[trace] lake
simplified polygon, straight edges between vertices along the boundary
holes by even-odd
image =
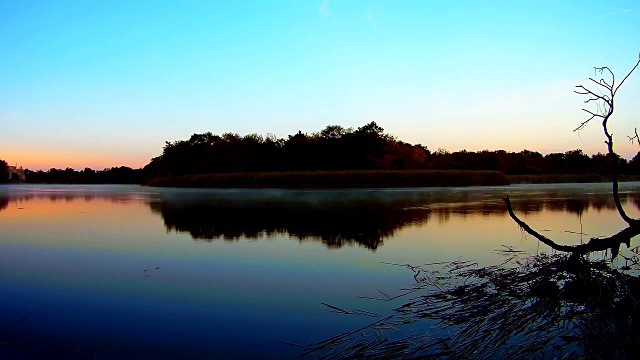
[[[501,261],[508,246],[532,254],[551,251],[521,231],[508,215],[502,198],[508,193],[517,214],[534,228],[560,242],[576,244],[593,236],[607,236],[624,227],[610,198],[610,184],[559,184],[551,185],[516,185],[497,187],[327,190],[223,190],[156,188],[136,186],[9,185],[0,187],[0,358],[141,359],[205,358],[226,359],[245,358],[284,359],[297,357],[301,349],[283,342],[306,344],[359,328],[391,313],[403,301],[373,301],[362,298],[389,296],[412,284],[414,274],[405,267],[391,264],[415,264],[463,259],[489,265]],[[621,198],[631,217],[640,217],[640,183],[621,183]],[[348,316],[325,304],[356,313]]]

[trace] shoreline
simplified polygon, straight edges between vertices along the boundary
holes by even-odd
[[[155,177],[145,183],[89,183],[75,182],[71,183],[27,182],[2,183],[0,186],[16,184],[31,185],[43,184],[54,185],[138,185],[152,187],[243,189],[327,189],[400,188],[441,187],[496,186],[521,185],[519,184],[611,183],[611,176],[598,174],[547,174],[525,175],[507,175],[498,171],[466,170],[356,170],[354,171],[317,171],[250,173],[227,173]],[[640,181],[640,175],[619,175],[619,182]]]
[[[141,185],[153,187],[210,188],[280,188],[303,189],[383,188],[388,187],[400,188],[405,187],[454,187],[477,186],[500,186],[516,184],[590,183],[611,182],[611,175],[589,174],[549,174],[527,175],[506,175],[500,171],[463,170],[357,170],[355,171],[314,171],[292,172],[244,173],[230,173],[172,176],[156,177]],[[640,175],[621,175],[619,181],[640,181]]]
[[[292,188],[296,189],[335,188],[371,188],[394,187],[424,187],[509,185],[509,181],[501,171],[432,170],[354,170],[352,171],[312,171],[290,172],[246,173],[228,173],[155,177],[144,185],[154,187],[183,187],[206,188]]]

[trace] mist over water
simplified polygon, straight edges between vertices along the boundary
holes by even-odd
[[[545,188],[540,186],[500,187],[489,188],[417,189],[294,191],[271,190],[227,191],[216,191],[198,190],[187,195],[166,194],[161,201],[150,203],[151,209],[161,215],[168,230],[190,233],[195,240],[211,241],[220,239],[232,241],[245,237],[254,239],[277,234],[286,234],[301,241],[311,239],[320,241],[330,248],[356,244],[374,250],[399,230],[406,227],[427,225],[430,220],[450,221],[451,216],[504,216],[508,213],[501,197],[509,192],[518,204],[518,209],[525,213],[538,213],[546,210],[564,212],[579,215],[590,209],[597,211],[616,208],[606,186],[584,186],[588,193],[583,193],[580,189],[564,185]],[[638,209],[640,197],[632,192],[622,192],[621,199]]]
[[[495,251],[509,245],[533,254],[550,250],[523,235],[508,216],[502,199],[508,193],[516,212],[532,226],[565,243],[578,243],[591,237],[609,235],[622,227],[610,195],[610,184],[563,184],[555,185],[524,185],[501,187],[328,190],[221,190],[153,188],[134,186],[93,186],[19,185],[0,188],[0,358],[39,358],[49,354],[82,358],[218,358],[259,357],[294,358],[298,349],[278,342],[283,340],[305,344],[375,321],[371,316],[333,314],[322,302],[350,309],[361,309],[383,316],[393,308],[393,302],[381,304],[357,297],[394,293],[414,280],[407,269],[382,263],[416,264],[465,258],[489,264],[502,259]],[[632,217],[640,214],[640,183],[622,183],[622,201]]]

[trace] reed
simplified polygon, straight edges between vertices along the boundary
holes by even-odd
[[[591,174],[537,174],[535,175],[508,175],[506,176],[509,182],[513,184],[538,184],[561,183],[590,183],[611,182],[611,175]],[[640,176],[634,175],[621,175],[619,181],[640,181]]]
[[[241,173],[229,173],[154,177],[146,185],[153,186],[182,187],[244,188],[365,188],[388,187],[426,187],[506,185],[510,183],[503,173],[495,171],[483,171],[425,170],[397,171],[385,170],[355,171],[323,171],[289,172]]]
[[[565,359],[606,358],[624,359],[636,357],[640,343],[640,263],[637,257],[624,258],[624,266],[613,267],[610,262],[565,255],[542,255],[527,257],[508,252],[508,256],[502,264],[481,267],[475,262],[462,260],[413,266],[402,264],[390,264],[406,267],[414,272],[416,283],[412,290],[421,291],[417,296],[412,291],[406,302],[395,309],[395,314],[354,331],[306,346],[301,356],[328,359],[411,359],[415,358],[484,359],[560,358]],[[404,334],[398,339],[382,335],[381,329],[390,330],[386,332]],[[423,329],[420,333],[401,331],[407,325],[414,329]]]

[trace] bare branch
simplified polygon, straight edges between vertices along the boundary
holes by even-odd
[[[597,117],[604,118],[607,116],[602,114],[592,112],[592,111],[583,108],[582,110],[588,113],[593,117]],[[603,112],[603,110],[601,109],[598,110],[601,112]]]
[[[596,79],[590,78],[588,79],[596,84],[596,85],[601,86],[605,88],[610,91],[611,91],[611,88],[609,84],[607,84],[605,80],[601,78],[599,81],[594,80]]]
[[[633,72],[640,64],[640,53],[638,62],[636,62],[635,66],[630,70],[620,83],[612,92],[613,95],[616,95],[615,94],[620,87],[625,81]]]
[[[634,128],[634,136],[627,136],[633,145],[634,141],[638,141],[637,142],[640,147],[640,136],[638,135],[637,128]]]
[[[591,115],[591,117],[586,120],[579,125],[579,126],[572,131],[577,131],[582,130],[590,121],[591,120],[597,117],[602,118],[606,121],[609,115],[605,115],[606,112],[598,106],[598,110],[603,114],[597,113],[595,113],[587,109],[581,109]]]
[[[591,120],[596,116],[594,115],[585,121],[581,123],[578,127],[573,130],[574,132],[582,130],[590,121]]]
[[[575,93],[582,95],[590,95],[595,99],[590,99],[584,102],[586,103],[592,100],[600,100],[604,101],[608,104],[612,104],[609,96],[605,95],[599,95],[593,92],[582,85],[578,85],[577,88],[583,89],[583,91],[580,91],[574,90],[574,94]]]
[[[601,84],[606,87],[610,90],[612,89],[612,85],[608,84],[605,80],[601,78],[600,81]]]
[[[588,79],[596,85],[595,91],[588,88],[583,85],[577,85],[574,92],[588,97],[583,103],[596,103],[596,111],[581,109],[591,116],[573,130],[578,131],[584,129],[589,122],[595,118],[602,118],[602,125],[608,150],[608,155],[612,162],[612,193],[614,202],[620,216],[629,226],[618,233],[608,238],[593,238],[586,244],[574,246],[561,245],[535,231],[513,213],[508,196],[504,198],[509,214],[515,222],[528,233],[555,250],[578,254],[585,254],[589,252],[610,249],[614,258],[618,253],[620,244],[624,243],[630,246],[630,239],[640,233],[640,219],[634,219],[628,216],[621,203],[619,192],[618,174],[619,156],[614,152],[613,141],[613,136],[608,129],[608,122],[614,111],[614,98],[617,91],[626,80],[640,65],[640,54],[639,59],[633,67],[626,75],[620,83],[616,86],[614,73],[607,67],[595,67],[594,72],[601,75],[607,72],[612,80],[610,84],[603,78],[598,79],[590,78]],[[633,136],[627,136],[631,142],[637,141],[640,146],[640,137],[636,129]],[[594,91],[602,92],[602,88],[606,89],[605,93],[598,94]]]
[[[597,251],[612,250],[612,259],[617,256],[621,244],[625,244],[627,247],[631,247],[631,239],[640,234],[640,223],[631,223],[630,226],[609,237],[603,238],[591,238],[587,243],[576,245],[564,245],[558,244],[552,240],[534,230],[527,224],[516,216],[512,209],[509,197],[507,196],[503,199],[506,204],[509,215],[523,230],[554,250],[570,253],[576,255],[582,255]]]
[[[597,73],[599,70],[600,74],[603,74],[604,70],[607,70],[609,73],[612,79],[611,88],[613,88],[615,83],[615,76],[613,72],[608,67],[604,66],[605,67],[594,67],[595,72]]]
[[[558,251],[569,252],[571,253],[574,252],[574,246],[560,245],[556,243],[552,240],[534,230],[527,224],[523,221],[518,218],[513,211],[508,195],[503,199],[507,207],[507,210],[511,218],[523,229],[528,233],[543,243]]]
[[[608,102],[609,101],[606,96],[602,96],[604,97],[596,98],[590,98],[584,101],[584,103],[588,103],[592,101],[603,101],[607,102],[607,105],[609,105]],[[600,104],[597,104],[598,110],[601,110],[601,108]]]

